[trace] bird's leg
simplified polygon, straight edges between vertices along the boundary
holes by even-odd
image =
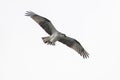
[[[55,45],[55,43],[51,41],[52,37],[50,36],[51,37],[47,36],[49,37],[42,37],[43,42],[51,45]]]

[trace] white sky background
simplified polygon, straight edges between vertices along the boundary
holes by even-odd
[[[0,80],[120,80],[120,42],[120,0],[58,0],[18,0],[2,0],[0,3]],[[90,54],[90,59],[83,59],[78,53],[73,50],[58,42],[57,41],[56,46],[52,46],[44,44],[41,37],[49,35],[31,19],[23,15],[26,13],[24,12],[30,10],[34,12],[51,20],[55,27],[60,31],[71,37],[77,39]]]

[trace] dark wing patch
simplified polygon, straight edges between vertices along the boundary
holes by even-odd
[[[48,20],[46,20],[43,22],[38,24],[50,35],[52,35],[52,30],[50,28],[50,20],[48,23]]]
[[[60,39],[59,42],[61,42],[71,48],[78,52],[82,57],[83,55],[83,58],[88,58],[89,56],[89,55],[84,49],[80,43],[76,40],[72,38],[68,37],[64,37]]]
[[[59,41],[66,45],[70,47],[73,45],[73,39],[72,39],[68,37],[63,37],[62,39],[61,37]]]
[[[46,20],[44,21],[51,22],[51,21],[46,18],[42,17]]]

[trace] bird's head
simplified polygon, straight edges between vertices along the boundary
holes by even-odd
[[[66,35],[62,33],[62,35],[61,33],[62,37],[66,37]]]

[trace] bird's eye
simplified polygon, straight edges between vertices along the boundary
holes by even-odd
[[[67,37],[65,36],[67,35],[63,34],[64,37]]]

